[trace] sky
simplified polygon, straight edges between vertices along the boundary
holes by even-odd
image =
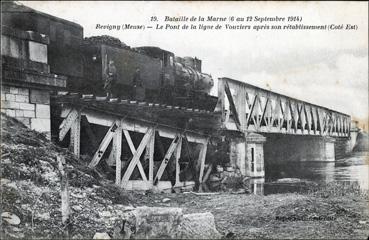
[[[77,23],[84,27],[84,36],[110,35],[118,38],[131,47],[144,46],[156,46],[171,51],[179,56],[195,56],[202,59],[203,72],[211,74],[215,80],[219,77],[229,77],[309,102],[327,107],[350,115],[367,126],[368,120],[368,2],[117,2],[62,1],[44,2],[33,1],[20,3],[33,8]],[[301,23],[307,25],[357,25],[356,30],[228,30],[155,30],[155,23],[166,24],[164,20],[165,16],[173,17],[188,16],[200,16],[228,17],[232,16],[241,17],[251,16],[268,17],[278,17],[298,16],[302,18]],[[110,30],[96,29],[97,24],[104,25],[141,24],[154,26],[154,29],[136,30]],[[152,16],[158,17],[159,22],[149,22]],[[265,25],[254,21],[250,23],[244,22],[242,24]],[[215,25],[214,21],[203,24]]]

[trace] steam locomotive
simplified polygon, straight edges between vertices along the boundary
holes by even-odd
[[[50,41],[48,48],[48,64],[52,73],[67,76],[67,90],[88,94],[105,95],[104,84],[108,77],[107,71],[109,62],[114,62],[116,82],[112,89],[112,96],[124,99],[132,99],[149,102],[157,102],[174,106],[184,106],[190,108],[213,110],[218,99],[209,94],[214,82],[211,76],[201,72],[201,60],[189,57],[181,58],[176,56],[171,52],[155,47],[145,47],[131,48],[123,43],[118,39],[108,36],[103,36],[83,38],[83,27],[75,23],[40,12],[25,6],[11,2],[7,2],[2,5],[2,24],[26,31],[34,31],[48,36]]]
[[[144,47],[130,48],[116,39],[113,45],[111,41],[104,41],[108,36],[98,37],[86,38],[81,46],[81,51],[83,58],[84,77],[82,82],[72,82],[77,83],[69,87],[80,92],[93,93],[98,95],[104,94],[104,84],[109,76],[109,64],[113,64],[115,69],[114,84],[112,88],[112,96],[121,98],[152,102],[157,102],[170,105],[209,110],[213,110],[217,102],[217,98],[209,95],[214,83],[211,75],[201,72],[201,60],[189,57],[176,57],[173,53],[157,47]]]

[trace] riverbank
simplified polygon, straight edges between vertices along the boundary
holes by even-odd
[[[242,193],[177,193],[128,192],[114,186],[101,172],[89,170],[84,162],[75,158],[71,153],[58,147],[36,132],[28,129],[17,121],[2,114],[1,119],[2,142],[1,179],[2,220],[1,225],[1,239],[18,238],[61,238],[64,232],[61,222],[60,178],[55,156],[63,156],[67,161],[66,168],[69,178],[70,204],[71,210],[69,232],[71,238],[91,239],[96,232],[104,232],[112,236],[116,222],[125,211],[139,206],[166,207],[181,207],[184,213],[211,212],[214,216],[217,229],[226,238],[325,238],[366,239],[369,234],[369,221],[368,194],[359,190],[355,185],[329,184],[319,186],[304,194],[289,193],[263,196]]]
[[[182,197],[172,196],[173,202],[167,206],[179,206],[183,208],[185,212],[209,211],[214,214],[217,228],[225,236],[233,236],[236,238],[305,238],[315,239],[319,238],[350,239],[366,239],[369,235],[369,224],[368,201],[366,196],[358,193],[353,194],[349,193],[338,196],[331,191],[306,194],[305,195],[292,193],[286,194],[276,194],[265,196],[238,194],[223,194],[207,196],[186,196]]]

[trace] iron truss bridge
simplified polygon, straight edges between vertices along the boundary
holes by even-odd
[[[222,113],[223,126],[227,129],[248,132],[275,133],[303,135],[313,135],[339,137],[349,137],[350,133],[351,119],[349,115],[293,98],[264,89],[242,82],[228,78],[219,78],[218,87],[218,93],[219,99],[218,106]]]

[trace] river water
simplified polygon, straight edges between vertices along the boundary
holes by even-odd
[[[270,194],[292,192],[303,192],[309,189],[308,185],[321,183],[340,182],[347,184],[356,184],[363,190],[369,190],[369,156],[364,154],[357,154],[357,155],[338,160],[335,162],[301,162],[297,161],[274,165],[270,165],[266,164],[265,169],[265,178],[253,179],[249,181],[249,185],[250,191],[256,194],[262,194],[266,195]]]

